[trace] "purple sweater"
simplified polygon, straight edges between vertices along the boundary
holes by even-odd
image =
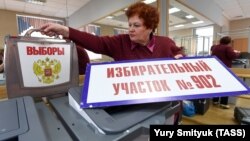
[[[142,59],[161,58],[172,58],[177,54],[182,54],[180,48],[176,46],[174,41],[167,37],[159,36],[154,36],[155,40],[154,44],[155,43],[153,52],[150,51],[146,46],[142,46],[138,44],[137,43],[136,47],[132,48],[132,44],[133,44],[130,39],[128,34],[124,34],[113,36],[95,36],[91,34],[84,32],[82,32],[72,28],[69,28],[69,39],[80,45],[86,49],[94,52],[97,53],[103,54],[112,57],[115,61],[128,60]]]
[[[220,59],[227,67],[231,68],[232,66],[232,61],[238,57],[239,57],[240,54],[239,53],[235,53],[232,47],[231,47],[227,45],[219,44],[220,45],[215,45],[211,47],[212,55],[214,55]]]

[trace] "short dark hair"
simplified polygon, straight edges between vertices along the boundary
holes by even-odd
[[[129,18],[135,15],[138,15],[138,17],[143,19],[144,21],[144,25],[149,29],[153,29],[153,31],[157,28],[159,21],[159,13],[157,9],[157,8],[154,7],[150,5],[146,4],[142,2],[138,2],[134,4],[133,4],[128,7],[128,9],[125,14]]]
[[[231,37],[227,36],[225,36],[220,39],[220,44],[225,44],[226,45],[230,43],[231,43]]]

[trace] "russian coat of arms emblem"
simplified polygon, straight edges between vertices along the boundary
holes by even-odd
[[[36,60],[33,64],[33,71],[34,73],[37,77],[39,82],[46,84],[50,84],[54,82],[54,80],[59,79],[59,74],[61,71],[61,63],[60,61],[55,59],[51,59],[47,57],[48,58]]]

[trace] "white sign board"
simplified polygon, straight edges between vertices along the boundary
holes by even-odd
[[[249,92],[249,87],[240,80],[234,73],[215,57],[204,57],[200,58],[194,57],[186,58],[175,60],[163,59],[128,61],[117,62],[109,63],[91,64],[87,67],[84,85],[82,92],[82,98],[81,107],[84,108],[100,107],[122,105],[157,102],[181,100],[213,97],[245,94]]]
[[[23,83],[24,87],[32,87],[51,86],[69,82],[70,80],[69,75],[70,77],[70,55],[71,49],[70,45],[64,44],[48,44],[34,43],[22,42],[18,42],[18,52],[20,60],[22,76],[23,78]]]

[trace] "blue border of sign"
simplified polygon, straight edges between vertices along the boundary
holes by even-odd
[[[224,96],[232,96],[237,95],[246,94],[250,92],[250,88],[238,77],[234,74],[230,68],[229,68],[215,56],[207,56],[205,57],[184,57],[181,59],[190,59],[209,58],[214,58],[231,73],[231,75],[235,77],[247,90],[245,91],[236,91],[230,92],[216,93],[210,94],[212,93],[203,93],[202,95],[198,95],[198,93],[195,95],[176,96],[168,97],[155,98],[135,100],[127,100],[119,101],[107,102],[91,103],[87,103],[87,100],[90,76],[91,71],[91,67],[95,65],[100,65],[113,64],[122,63],[141,62],[149,61],[166,60],[174,60],[170,58],[167,58],[151,59],[131,60],[122,61],[106,62],[88,64],[86,70],[84,83],[81,95],[81,105],[80,103],[81,108],[88,108],[101,107],[105,107],[123,105],[139,104],[146,103],[162,102],[167,101],[172,101],[193,99],[208,98],[219,96],[221,97]]]

